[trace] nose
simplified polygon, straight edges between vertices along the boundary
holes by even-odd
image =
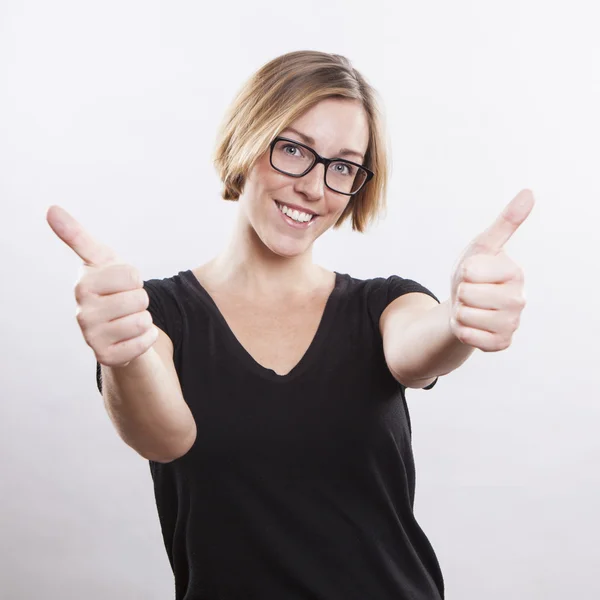
[[[324,164],[317,164],[311,171],[302,177],[298,178],[296,182],[296,190],[304,194],[309,200],[316,201],[323,197],[325,189],[324,176]]]

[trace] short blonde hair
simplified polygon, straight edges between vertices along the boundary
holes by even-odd
[[[292,122],[320,101],[332,97],[360,100],[367,116],[369,127],[369,142],[363,164],[374,172],[374,176],[359,193],[351,197],[346,208],[332,228],[337,229],[350,217],[353,231],[363,232],[371,220],[384,210],[388,176],[388,156],[383,115],[378,94],[344,56],[314,51],[294,51],[275,58],[261,67],[243,86],[229,107],[219,129],[216,147],[213,157],[215,167],[223,185],[222,198],[226,200],[238,200],[243,191],[245,180],[254,162],[268,149],[271,142]]]

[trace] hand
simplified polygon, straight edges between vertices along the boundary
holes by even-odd
[[[71,215],[59,206],[54,205],[49,208],[46,217],[48,223],[57,236],[71,248],[84,262],[74,291],[77,304],[76,317],[86,343],[92,348],[99,363],[113,367],[122,367],[147,351],[157,339],[158,332],[148,311],[149,297],[143,286],[143,280],[135,267],[122,262],[110,248],[95,241]]]
[[[525,220],[533,208],[534,200],[532,191],[524,189],[510,202],[492,225],[473,240],[460,257],[451,279],[451,306],[450,327],[452,332],[462,343],[487,352],[503,350],[509,347],[514,333],[519,326],[521,313],[526,304],[524,292],[524,274],[522,269],[504,253],[503,247],[517,229]]]

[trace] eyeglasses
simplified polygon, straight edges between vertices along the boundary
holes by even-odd
[[[313,149],[303,144],[284,137],[277,137],[270,145],[270,164],[276,170],[287,175],[298,178],[306,175],[318,164],[322,163],[325,167],[324,176],[325,185],[330,189],[339,193],[351,196],[359,192],[368,181],[374,176],[373,172],[358,163],[338,158],[332,159],[323,158]]]

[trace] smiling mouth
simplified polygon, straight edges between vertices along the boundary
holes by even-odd
[[[278,210],[291,221],[300,225],[307,225],[311,223],[316,220],[319,215],[308,213],[304,213],[290,207],[276,200],[275,200]],[[296,214],[296,218],[293,217],[293,215]]]

